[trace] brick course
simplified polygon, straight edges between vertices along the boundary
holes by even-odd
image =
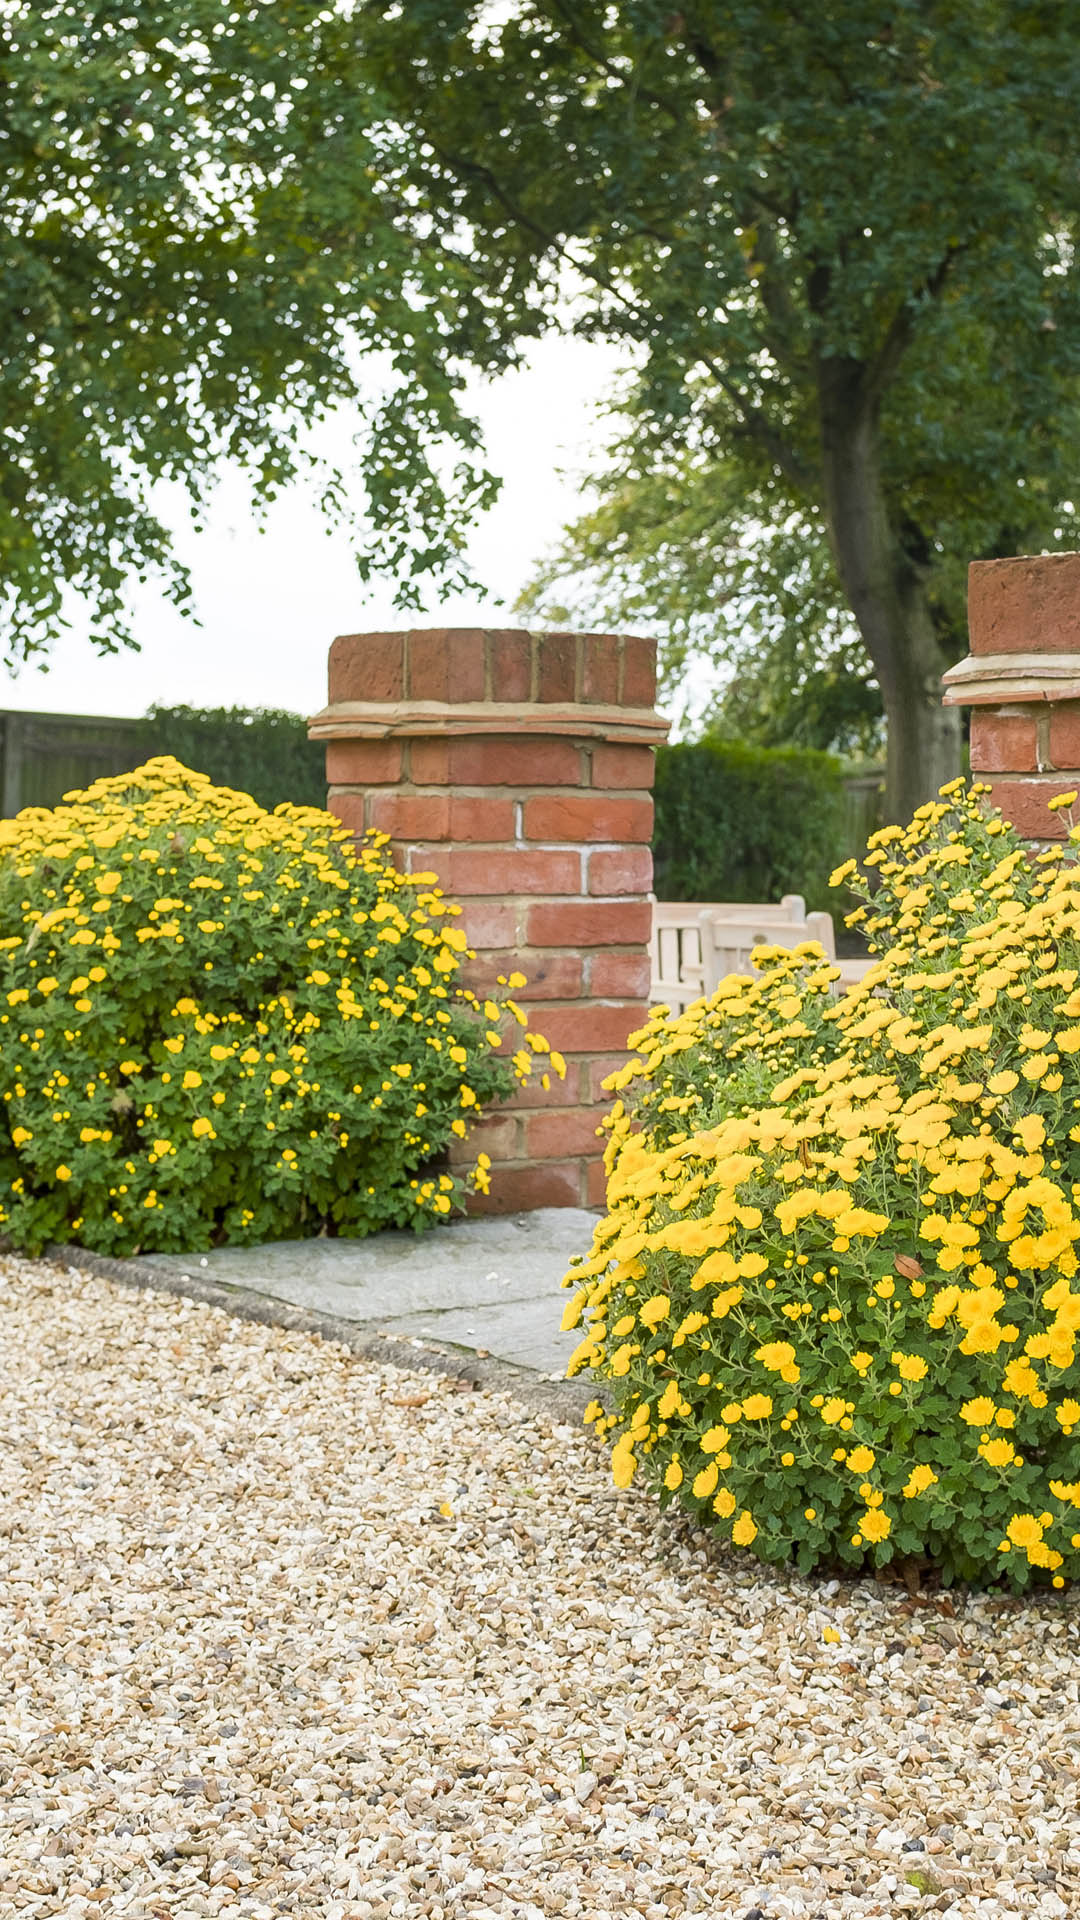
[[[971,706],[971,770],[989,784],[991,800],[1026,839],[1044,841],[1062,840],[1069,830],[1064,813],[1046,811],[1049,799],[1080,787],[1080,553],[974,562],[969,570],[968,608],[970,656],[946,676],[946,700]]]
[[[460,922],[474,950],[465,975],[474,991],[496,990],[497,977],[519,969],[530,983],[518,996],[533,1026],[566,1056],[567,1077],[543,1089],[538,1078],[488,1119],[452,1157],[462,1165],[482,1146],[494,1163],[492,1193],[476,1211],[600,1203],[603,1187],[599,1122],[611,1101],[599,1083],[624,1061],[626,1035],[644,1022],[648,994],[653,750],[666,729],[654,712],[655,643],[635,636],[472,629],[343,636],[330,649],[330,706],[312,722],[312,733],[326,740],[331,810],[357,833],[374,827],[390,836],[394,856],[405,871],[434,873],[464,911]]]
[[[973,654],[1080,652],[1080,552],[1054,555],[1028,556],[972,563],[969,569],[968,608],[971,650]]]

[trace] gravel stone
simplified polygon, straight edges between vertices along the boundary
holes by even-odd
[[[1080,1617],[1074,1597],[915,1596],[874,1582],[804,1581],[725,1555],[636,1489],[618,1493],[592,1440],[511,1397],[431,1370],[381,1363],[307,1332],[235,1319],[221,1308],[123,1287],[106,1277],[10,1258],[0,1261],[0,1635],[0,1918],[306,1920],[667,1920],[685,1914],[767,1920],[840,1920],[903,1913],[1066,1920],[1079,1912]]]

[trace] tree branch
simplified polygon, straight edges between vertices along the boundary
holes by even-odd
[[[904,296],[897,307],[878,352],[866,364],[864,378],[864,393],[867,404],[872,407],[879,405],[883,395],[914,335],[915,327],[913,300],[920,296],[935,299],[940,294],[954,260],[963,249],[963,242],[950,245],[935,269],[915,292]]]

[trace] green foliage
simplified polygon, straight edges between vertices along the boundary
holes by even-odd
[[[103,1253],[179,1250],[317,1234],[362,1235],[386,1225],[422,1225],[449,1212],[470,1183],[487,1188],[486,1156],[451,1172],[447,1158],[483,1105],[504,1096],[546,1045],[532,1034],[511,1063],[496,1056],[502,1005],[479,1005],[458,978],[467,944],[431,875],[403,877],[388,863],[377,839],[360,845],[325,812],[285,806],[268,815],[251,800],[165,758],[101,782],[52,811],[30,810],[0,825],[0,1074],[5,1111],[0,1133],[0,1219],[16,1245],[35,1251],[48,1241],[76,1240]]]
[[[890,726],[890,804],[901,818],[939,785],[938,763],[959,758],[959,726],[936,712],[936,678],[962,641],[963,580],[969,558],[1077,542],[1075,451],[1080,413],[1080,278],[1072,270],[1080,197],[1080,41],[1068,9],[968,0],[948,8],[917,0],[887,8],[862,0],[799,10],[780,0],[552,4],[531,0],[494,12],[477,0],[379,0],[365,11],[365,55],[387,96],[402,193],[397,221],[445,246],[466,232],[493,331],[523,338],[568,316],[579,333],[623,344],[628,371],[618,394],[623,443],[604,474],[606,525],[626,529],[631,596],[665,547],[663,492],[687,509],[671,538],[696,543],[711,608],[734,577],[771,600],[783,546],[805,548],[818,621],[858,628],[880,686]],[[652,602],[657,625],[667,622],[666,588]],[[687,576],[676,571],[671,593],[687,604]]]
[[[753,748],[737,743],[709,739],[662,747],[657,754],[655,790],[654,889],[659,900],[777,902],[785,892],[803,893],[809,907],[829,906],[827,876],[847,849],[844,842],[844,796],[840,767],[828,755],[809,751]]]
[[[328,516],[351,527],[361,572],[405,570],[407,604],[418,604],[417,582],[442,568],[460,580],[463,529],[494,488],[476,462],[477,429],[461,410],[456,356],[466,352],[496,368],[509,353],[490,341],[465,251],[428,248],[395,213],[402,191],[381,151],[386,104],[360,54],[354,11],[313,0],[142,0],[128,7],[53,0],[9,0],[0,17],[3,139],[0,160],[5,286],[0,359],[0,546],[4,653],[11,662],[46,649],[62,626],[65,589],[89,596],[100,649],[133,643],[123,597],[127,580],[159,573],[168,598],[187,610],[191,591],[151,491],[162,480],[180,484],[198,521],[219,459],[243,463],[259,510],[297,475],[312,474]],[[308,430],[342,405],[356,421],[360,477],[323,466],[310,455]],[[382,356],[358,367],[358,350]],[[367,509],[362,534],[353,510]]]
[[[691,662],[708,662],[722,686],[699,719],[713,734],[759,746],[797,746],[862,757],[878,752],[882,743],[882,698],[843,595],[820,516],[791,514],[774,489],[758,487],[736,452],[718,466],[679,449],[640,470],[631,432],[607,449],[608,466],[588,482],[599,499],[540,564],[517,602],[526,616],[559,625],[602,626],[657,635],[661,691],[666,709],[676,712],[694,700],[686,671]]]
[[[1064,1584],[1080,1575],[1080,1354],[1080,875],[1075,841],[1034,855],[983,801],[987,788],[962,793],[959,782],[910,824],[875,835],[866,859],[880,882],[875,895],[847,869],[877,961],[862,983],[839,998],[819,948],[758,949],[756,978],[734,976],[676,1020],[659,1010],[635,1041],[639,1055],[607,1083],[620,1096],[608,1120],[608,1216],[597,1228],[591,1254],[566,1277],[578,1289],[563,1322],[585,1330],[570,1366],[608,1383],[610,1412],[593,1403],[587,1416],[615,1438],[612,1471],[623,1486],[639,1471],[656,1491],[758,1558],[810,1568],[939,1570],[946,1581]]]
[[[158,705],[150,709],[146,722],[147,752],[170,755],[219,784],[236,788],[270,811],[283,802],[306,807],[324,807],[327,794],[325,744],[308,740],[306,719],[299,715],[280,709],[166,707]]]

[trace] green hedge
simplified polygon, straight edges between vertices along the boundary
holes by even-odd
[[[326,804],[325,744],[308,740],[306,718],[291,712],[269,708],[206,708],[154,706],[146,717],[145,754],[168,754],[189,768],[207,775],[213,782],[251,795],[261,807],[271,810],[282,802],[323,808]]]
[[[840,764],[829,755],[811,750],[757,748],[734,743],[705,740],[659,748],[655,785],[654,886],[658,899],[773,902],[790,891],[804,895],[809,908],[836,909],[836,896],[827,887],[829,872],[846,857],[844,792]]]

